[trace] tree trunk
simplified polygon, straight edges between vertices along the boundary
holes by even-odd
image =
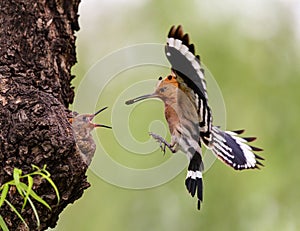
[[[35,179],[34,184],[34,190],[52,207],[51,211],[39,203],[35,203],[41,222],[40,231],[55,226],[59,215],[66,206],[82,196],[83,190],[89,187],[85,174],[87,167],[82,161],[76,147],[71,126],[67,119],[72,116],[67,107],[73,100],[74,92],[70,84],[71,78],[70,69],[76,63],[75,40],[74,31],[79,30],[77,10],[80,0],[0,0],[0,7],[0,140],[0,161],[2,165],[0,169],[0,184],[12,180],[13,168],[20,168],[25,174],[32,171],[32,164],[36,165],[41,168],[46,164],[49,172],[60,193],[61,200],[58,205],[54,190],[49,183]],[[0,210],[0,214],[4,219],[10,230],[25,230],[24,226],[18,217],[7,205],[3,205]],[[28,204],[22,214],[31,231],[37,229],[35,217],[31,208]],[[8,199],[20,212],[23,201],[16,190],[10,189]]]

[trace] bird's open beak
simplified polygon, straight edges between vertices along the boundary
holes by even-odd
[[[95,128],[96,127],[102,127],[112,129],[112,127],[110,126],[99,124],[93,124]],[[92,119],[97,115],[108,108],[109,107],[105,107],[99,110],[95,113],[93,115]]]
[[[100,113],[108,108],[109,107],[105,107],[99,110],[95,113],[94,112],[94,116],[98,115]]]
[[[151,98],[155,98],[158,96],[154,93],[150,94],[148,94],[140,96],[136,98],[129,100],[128,99],[125,103],[126,105],[130,105],[142,100]]]
[[[102,127],[110,129],[112,129],[112,127],[110,126],[99,124],[94,124],[94,127]]]

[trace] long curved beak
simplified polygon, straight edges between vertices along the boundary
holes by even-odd
[[[128,100],[124,103],[127,105],[130,105],[142,100],[152,98],[154,98],[159,97],[154,93],[150,94],[148,94],[137,97],[133,99]]]
[[[101,127],[111,129],[113,128],[110,126],[105,125],[101,124],[94,124],[94,127]],[[100,113],[108,108],[109,107],[105,107],[99,110],[95,113],[93,114],[93,118]]]
[[[113,128],[110,126],[99,124],[94,124],[94,127],[101,127],[111,129]]]
[[[94,112],[94,116],[98,115],[100,113],[108,108],[109,107],[105,107],[99,110],[95,113]]]

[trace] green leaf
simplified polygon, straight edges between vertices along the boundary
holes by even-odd
[[[35,171],[26,175],[22,175],[22,170],[17,168],[14,169],[13,174],[13,180],[10,181],[4,184],[0,187],[1,196],[0,197],[0,208],[4,202],[8,204],[12,210],[19,218],[25,225],[28,229],[28,226],[22,216],[10,202],[6,198],[10,186],[15,186],[19,194],[24,198],[24,202],[22,208],[23,211],[28,201],[35,215],[37,222],[37,227],[41,226],[39,218],[38,213],[32,199],[37,201],[42,204],[50,210],[52,209],[49,204],[34,192],[33,187],[34,179],[33,181],[33,176],[38,175],[45,179],[50,183],[54,190],[56,194],[58,202],[59,204],[60,198],[59,192],[55,184],[50,177],[52,175],[46,169],[47,165],[43,165],[43,170],[33,164],[32,167]],[[0,215],[0,230],[8,231],[8,229],[3,218]],[[28,185],[22,182],[21,179],[23,179],[27,177]]]
[[[44,167],[41,172],[45,174],[46,174],[47,177],[50,177],[51,176],[50,171],[49,173]],[[43,166],[45,167],[47,165]]]
[[[57,204],[59,204],[60,200],[60,195],[58,190],[55,184],[52,180],[51,178],[46,178],[46,179],[52,186],[55,191],[57,198]]]
[[[33,179],[29,174],[27,177],[28,181],[28,185],[25,196],[24,201],[22,208],[22,210],[25,208],[27,201],[32,190],[33,184]]]
[[[48,172],[46,169],[47,168],[47,164],[44,165],[42,170]]]
[[[4,220],[0,214],[0,226],[3,231],[9,231],[9,230]]]
[[[50,177],[50,173],[49,176],[46,175],[42,173],[39,173],[39,175],[40,175],[49,182],[55,191],[57,198],[57,204],[59,203],[60,199],[59,191],[58,190],[55,184]]]
[[[31,197],[39,202],[49,209],[51,210],[51,208],[48,203],[39,196],[32,190],[30,190],[29,194]],[[21,182],[20,181],[20,186],[22,189],[23,190],[28,192],[28,186],[25,184]]]
[[[0,207],[1,207],[5,200],[6,196],[8,192],[9,186],[8,184],[4,184],[3,187],[3,188],[0,199]]]
[[[38,171],[42,170],[37,166],[33,164],[32,165],[31,164],[32,168]]]
[[[20,177],[22,173],[22,170],[18,169],[19,168],[14,168],[13,175],[14,181],[15,187],[16,185],[17,190],[22,197],[24,197],[22,190],[22,188],[20,186]]]
[[[29,202],[32,208],[36,218],[37,222],[37,227],[41,226],[40,225],[40,221],[39,216],[37,212],[36,207],[35,208],[34,204],[30,198],[28,198],[28,202]]]
[[[16,209],[9,201],[5,199],[5,202],[10,206],[14,213],[16,213],[19,218],[24,224],[28,229],[28,225],[27,224],[21,215]]]

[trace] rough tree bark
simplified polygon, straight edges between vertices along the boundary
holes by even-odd
[[[71,126],[68,121],[71,114],[67,107],[73,100],[74,93],[70,83],[72,77],[69,71],[76,61],[74,30],[79,30],[77,10],[80,0],[0,0],[0,160],[1,164],[0,171],[0,184],[11,180],[14,167],[21,168],[25,174],[32,171],[31,163],[41,167],[45,164],[60,192],[61,200],[58,206],[54,190],[49,183],[35,179],[34,190],[52,206],[52,212],[38,203],[35,204],[39,213],[41,224],[40,230],[55,226],[59,215],[66,206],[82,196],[83,190],[89,187],[85,174],[87,167],[82,161],[76,147]],[[6,206],[2,206],[0,213],[5,220],[10,230],[24,230],[24,226],[18,217]],[[22,214],[31,230],[36,230],[36,221],[32,210],[29,205]],[[10,190],[8,200],[20,210],[23,201],[15,190]]]

